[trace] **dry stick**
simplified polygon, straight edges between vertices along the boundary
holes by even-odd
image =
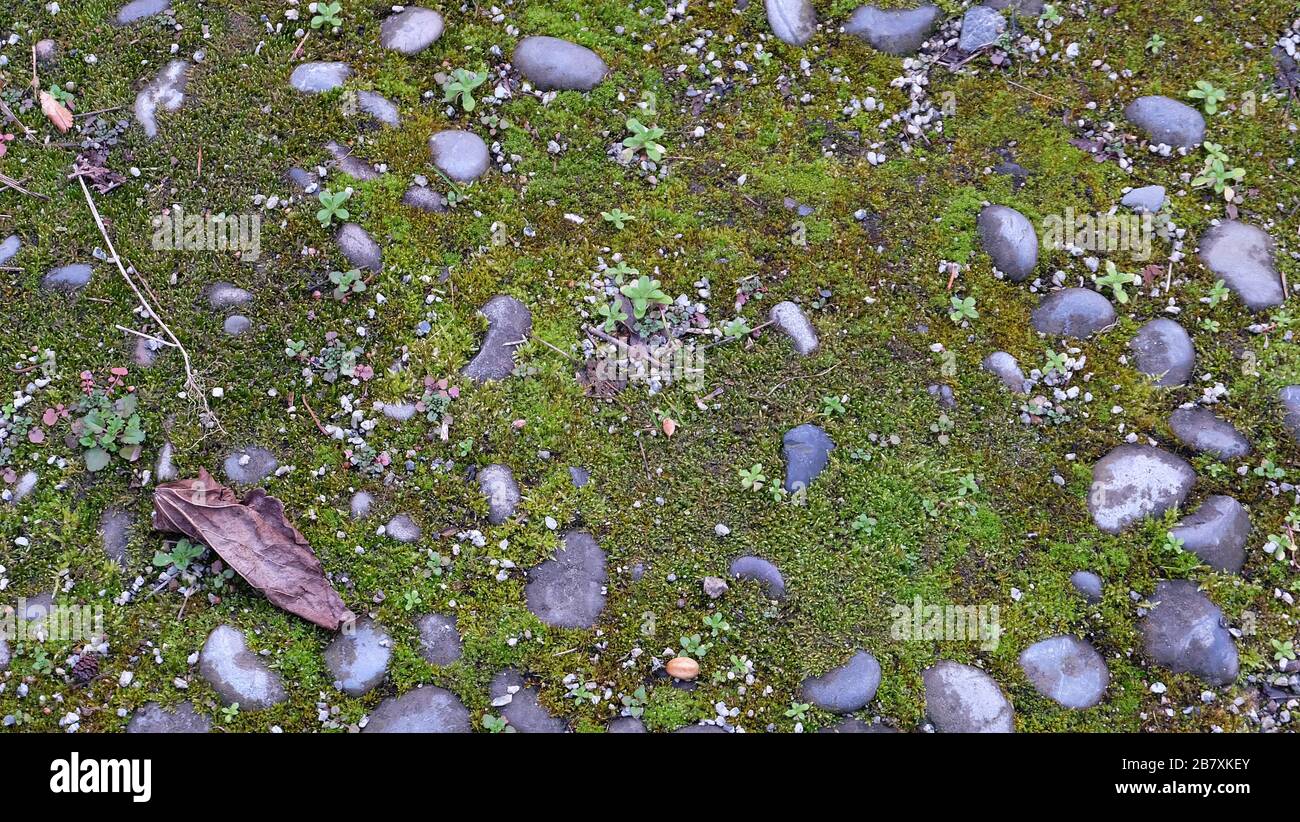
[[[0,172],[0,185],[13,189],[29,196],[33,196],[43,200],[49,200],[49,197],[40,193],[29,190],[24,187],[16,180]]]
[[[773,387],[769,392],[769,396],[775,393],[778,389],[792,381],[807,379],[814,379],[823,376],[838,367],[839,362],[816,374],[805,376],[794,376],[782,381]]]
[[[152,319],[157,323],[181,354],[186,374],[185,390],[196,393],[203,408],[204,422],[211,421],[212,425],[224,431],[216,415],[211,411],[205,394],[194,373],[188,351],[142,293],[134,280],[124,267],[109,235],[83,176],[77,174],[77,178],[97,226],[121,275]]]
[[[311,30],[308,30],[291,55],[289,59],[289,63],[295,60],[300,56],[305,45],[311,34]]]
[[[17,117],[3,100],[0,100],[0,112],[3,112],[8,118],[16,123],[23,129],[25,136],[30,136],[35,134],[34,130],[28,127],[20,120]]]
[[[302,395],[303,404],[314,422],[320,433],[332,439],[332,437],[327,429],[323,426],[318,417],[308,402],[306,394]]]
[[[581,364],[581,360],[567,353],[535,334],[528,335],[533,339],[536,340],[557,353],[573,362]],[[516,343],[508,343],[508,345],[512,345]],[[520,340],[519,343],[525,342]]]
[[[119,110],[125,108],[124,104],[83,113],[75,114],[73,118],[84,118]]]
[[[114,326],[120,330],[144,339],[153,341],[163,345],[174,347],[176,346],[172,343],[151,335],[140,332],[119,324]]]
[[[619,347],[630,355],[636,352],[625,342],[607,334],[601,330],[591,326],[584,326],[584,330],[588,333],[613,344]],[[645,358],[661,369],[666,368],[658,359],[652,356],[647,352]]]

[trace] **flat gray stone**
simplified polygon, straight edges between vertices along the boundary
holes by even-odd
[[[1099,703],[1109,682],[1109,672],[1104,659],[1089,643],[1076,636],[1062,635],[1045,639],[1032,645],[1020,654],[1019,662],[1027,677],[1039,693],[1068,708],[1083,709],[1092,707]]]
[[[989,255],[995,267],[1004,273],[1014,282],[1023,281],[1031,274],[1037,263],[1039,251],[1038,237],[1033,225],[1021,212],[1007,206],[991,205],[982,209],[976,221],[983,248]]]
[[[414,418],[418,411],[416,404],[408,402],[400,403],[385,403],[379,406],[379,408],[385,417],[396,422],[406,422]]]
[[[610,721],[606,727],[606,733],[648,733],[648,732],[642,720],[636,717],[620,717]]]
[[[299,64],[290,74],[290,84],[295,90],[307,94],[320,94],[339,88],[345,84],[352,72],[347,63],[335,62],[310,62]]]
[[[16,234],[6,237],[0,244],[0,265],[6,265],[16,256],[22,245],[20,238]]]
[[[537,690],[527,684],[517,671],[507,669],[497,674],[490,682],[489,693],[493,706],[497,708],[504,719],[519,733],[567,733],[569,728],[564,720],[553,716],[539,703]]]
[[[605,605],[606,555],[590,534],[583,531],[571,531],[563,536],[554,559],[546,560],[529,571],[525,593],[528,610],[547,625],[564,628],[589,628],[595,625]]]
[[[259,482],[272,474],[279,466],[278,460],[266,449],[256,446],[251,446],[234,452],[227,457],[223,464],[224,472],[233,483],[252,484]]]
[[[801,686],[802,698],[817,707],[837,713],[847,713],[861,709],[873,699],[881,681],[881,668],[874,656],[865,651],[859,651],[843,665],[833,669],[822,676],[805,678]]]
[[[360,181],[366,181],[376,179],[381,176],[371,163],[353,154],[351,148],[332,140],[325,144],[324,148],[332,157],[334,165],[342,172]]]
[[[1275,243],[1269,235],[1255,226],[1235,220],[1227,220],[1210,229],[1201,239],[1199,256],[1203,264],[1216,276],[1223,279],[1227,287],[1233,291],[1251,311],[1259,311],[1280,305],[1285,299],[1275,261]]]
[[[137,94],[133,108],[134,114],[148,138],[152,139],[158,136],[157,112],[161,111],[174,112],[180,109],[184,102],[190,64],[184,60],[172,60]]]
[[[353,520],[362,520],[368,516],[372,508],[374,501],[374,497],[369,492],[363,491],[358,491],[350,498],[349,507],[350,515]]]
[[[133,519],[130,513],[120,508],[114,507],[108,507],[101,515],[99,529],[105,554],[118,565],[125,569],[127,565],[127,546]]]
[[[1013,733],[1015,729],[1013,707],[994,680],[979,668],[943,659],[923,672],[926,713],[938,731],[944,733]]]
[[[521,498],[520,490],[510,469],[503,465],[495,464],[484,467],[478,474],[478,480],[480,491],[487,501],[489,509],[489,521],[493,524],[501,524],[514,515]]]
[[[570,475],[571,481],[575,488],[584,488],[590,481],[590,473],[584,468],[577,466],[570,466],[568,470]]]
[[[1203,116],[1195,109],[1183,103],[1168,97],[1155,95],[1140,97],[1130,103],[1124,110],[1125,117],[1145,133],[1152,142],[1177,147],[1196,148],[1203,142],[1206,125]]]
[[[118,25],[129,25],[157,15],[169,10],[169,0],[132,0],[119,9],[114,22]]]
[[[389,520],[385,527],[385,533],[391,538],[399,542],[408,544],[417,542],[421,537],[422,531],[419,525],[409,516],[405,514],[397,514]]]
[[[488,319],[488,330],[483,344],[478,353],[464,369],[465,375],[477,382],[504,379],[512,374],[515,368],[514,345],[531,334],[531,313],[519,300],[508,296],[496,296],[489,300],[480,311]]]
[[[370,714],[362,733],[471,733],[469,712],[454,694],[444,689],[427,685],[400,696],[387,698]]]
[[[0,672],[7,670],[10,664],[12,656],[10,649],[4,637],[0,636]]]
[[[818,729],[817,733],[822,734],[874,733],[898,733],[897,729],[878,722],[869,723],[853,718],[847,718],[834,725]]]
[[[247,303],[253,299],[253,293],[225,282],[215,282],[206,291],[206,298],[210,307],[215,310],[223,310]]]
[[[302,193],[315,193],[319,188],[319,179],[315,173],[296,167],[292,167],[286,173],[286,178],[295,189]]]
[[[349,629],[342,630],[330,643],[324,651],[325,664],[335,680],[336,686],[345,693],[352,696],[360,696],[370,691],[382,682],[387,672],[391,655],[391,639],[381,626],[367,619],[360,619]]]
[[[154,478],[156,482],[169,482],[178,478],[179,474],[174,462],[174,445],[170,442],[164,442],[158,454],[154,470]]]
[[[1158,582],[1153,596],[1149,598],[1153,605],[1139,625],[1144,638],[1146,652],[1154,662],[1176,673],[1191,673],[1212,685],[1229,685],[1236,679],[1238,672],[1238,653],[1230,633],[1223,624],[1221,611],[1191,581],[1166,581]]]
[[[433,163],[451,179],[457,182],[469,182],[475,180],[489,169],[490,157],[487,146],[481,138],[471,132],[452,129],[438,132],[429,138],[429,149]]]
[[[90,281],[93,275],[93,270],[91,266],[84,264],[70,264],[53,269],[47,272],[42,281],[42,287],[47,290],[52,290],[66,292],[73,292],[84,288]]]
[[[1078,570],[1071,575],[1070,581],[1073,586],[1084,598],[1089,603],[1096,603],[1102,601],[1103,591],[1103,585],[1101,577],[1092,571]]]
[[[1295,440],[1300,444],[1300,385],[1290,385],[1282,388],[1279,392],[1279,401],[1283,408],[1283,425]]]
[[[1174,537],[1183,540],[1183,549],[1196,555],[1207,565],[1215,570],[1228,573],[1238,573],[1246,560],[1246,545],[1251,532],[1251,523],[1246,509],[1236,500],[1229,496],[1215,495],[1207,498],[1195,512],[1181,519],[1171,531]]]
[[[1139,212],[1156,213],[1160,211],[1164,204],[1166,197],[1166,189],[1159,185],[1150,185],[1133,189],[1122,197],[1121,204],[1126,207]]]
[[[797,304],[789,301],[782,301],[771,308],[769,317],[776,327],[790,338],[796,352],[802,356],[808,356],[815,352],[818,346],[818,338],[814,327]]]
[[[1217,417],[1211,411],[1198,406],[1175,409],[1169,420],[1171,431],[1187,447],[1199,453],[1208,453],[1222,460],[1238,459],[1251,453],[1250,442],[1228,422]]]
[[[28,471],[21,475],[11,490],[7,489],[5,498],[11,503],[15,505],[31,494],[34,490],[38,482],[38,474],[34,471]]]
[[[208,733],[211,729],[211,720],[207,715],[197,712],[191,702],[183,701],[170,710],[165,708],[156,702],[148,702],[134,713],[126,729],[126,733],[133,734],[177,733]]]
[[[409,55],[418,54],[436,41],[444,31],[444,22],[442,16],[436,11],[418,7],[408,7],[404,11],[391,15],[382,22],[381,27],[380,41],[383,47]]]
[[[358,91],[357,96],[357,104],[360,110],[370,116],[383,125],[391,127],[396,127],[400,125],[400,117],[397,106],[393,102],[373,91]]]
[[[418,210],[431,213],[441,213],[448,211],[448,204],[446,198],[441,194],[425,186],[413,185],[403,194],[402,203]]]
[[[200,674],[211,686],[226,705],[238,703],[241,711],[258,711],[284,701],[288,698],[279,675],[267,667],[257,655],[247,649],[244,633],[228,625],[221,625],[208,636],[200,655]]]
[[[1179,323],[1167,318],[1156,318],[1144,324],[1130,343],[1130,347],[1137,370],[1151,378],[1158,387],[1173,387],[1185,384],[1192,374],[1195,364],[1195,351],[1191,338]]]
[[[1016,394],[1023,394],[1027,393],[1026,379],[1016,359],[1008,353],[1003,351],[997,351],[987,356],[982,362],[982,367],[997,377],[1007,389]]]
[[[788,431],[783,438],[783,454],[786,464],[784,488],[791,493],[806,489],[825,468],[829,461],[829,454],[836,447],[824,430],[814,424],[806,423]]]
[[[1007,29],[1006,18],[998,11],[985,6],[974,6],[968,10],[963,17],[958,46],[960,50],[969,54],[997,43]]]
[[[1046,295],[1031,314],[1031,321],[1035,330],[1046,335],[1064,337],[1088,337],[1112,325],[1116,320],[1116,312],[1108,299],[1097,292],[1087,288],[1067,288]]]
[[[462,641],[457,628],[457,621],[455,615],[429,614],[420,618],[416,624],[419,636],[420,654],[430,664],[440,666],[451,665],[460,659],[462,654]]]
[[[1026,17],[1031,18],[1030,22],[1041,14],[1046,0],[983,0],[980,5],[999,10],[1012,9],[1024,20]]]
[[[236,337],[248,332],[252,325],[251,320],[245,316],[238,314],[234,314],[227,317],[223,323],[223,332],[229,336]]]
[[[773,33],[777,38],[790,45],[801,46],[808,42],[816,31],[817,19],[811,0],[764,0],[766,16]]]
[[[844,27],[845,31],[864,40],[877,50],[896,56],[906,56],[915,53],[934,31],[943,13],[936,5],[926,4],[913,9],[881,9],[871,5],[863,5],[855,10]]]
[[[512,55],[512,64],[537,88],[543,90],[570,90],[589,91],[601,82],[608,72],[608,65],[593,50],[560,38],[541,36],[529,36],[520,41]]]
[[[349,222],[342,225],[336,234],[336,241],[342,254],[354,268],[367,271],[378,271],[382,269],[382,253],[380,247],[366,231],[358,224]]]
[[[742,556],[733,561],[729,568],[729,574],[734,578],[756,581],[763,587],[766,594],[770,599],[779,600],[785,598],[785,585],[784,580],[778,568],[768,560],[753,556]]]
[[[1195,471],[1186,461],[1158,447],[1138,445],[1121,445],[1112,450],[1095,465],[1088,497],[1089,510],[1097,527],[1106,533],[1117,534],[1150,517],[1159,517],[1168,509],[1181,505],[1196,481]]]

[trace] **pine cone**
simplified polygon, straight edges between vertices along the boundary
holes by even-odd
[[[92,653],[83,653],[73,667],[71,673],[73,680],[79,684],[84,685],[95,679],[99,672],[99,665],[98,656]]]

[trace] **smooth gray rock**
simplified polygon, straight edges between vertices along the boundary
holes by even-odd
[[[1178,147],[1195,148],[1203,142],[1206,126],[1204,118],[1196,109],[1171,98],[1157,95],[1140,97],[1130,103],[1124,110],[1125,117],[1146,134],[1152,142]]]
[[[338,88],[344,85],[352,73],[350,66],[342,62],[308,62],[297,65],[290,75],[290,85],[298,91],[307,94],[321,94]]]
[[[869,723],[853,718],[847,718],[834,725],[818,729],[818,734],[874,733],[898,733],[897,729],[878,722]]]
[[[292,167],[286,173],[286,178],[293,187],[302,193],[315,193],[319,188],[319,180],[315,173],[296,167]]]
[[[408,7],[403,11],[386,18],[381,25],[380,41],[383,47],[409,55],[417,54],[436,41],[444,31],[444,22],[442,16],[436,11],[418,7]]]
[[[208,636],[201,652],[199,671],[226,705],[238,703],[241,711],[255,711],[264,709],[288,699],[279,674],[267,667],[257,655],[247,649],[244,633],[230,626],[222,624]]]
[[[223,323],[223,330],[225,334],[232,337],[239,336],[247,332],[252,326],[251,320],[243,315],[235,314],[227,317]]]
[[[223,310],[247,303],[253,299],[253,293],[225,282],[216,282],[206,289],[206,298],[210,307],[215,310]]]
[[[1049,638],[1033,644],[1020,654],[1019,662],[1027,677],[1039,693],[1068,708],[1083,709],[1092,707],[1099,703],[1109,682],[1109,671],[1103,658],[1089,643],[1076,636],[1063,635]]]
[[[1157,213],[1161,210],[1166,198],[1166,189],[1159,185],[1150,185],[1144,187],[1136,188],[1124,195],[1121,201],[1121,205],[1139,212]]]
[[[154,478],[156,482],[169,482],[178,478],[179,474],[174,462],[174,445],[169,441],[163,443],[158,454],[154,470]]]
[[[403,194],[402,203],[418,210],[431,213],[441,213],[448,211],[448,204],[446,198],[441,194],[425,186],[413,185]]]
[[[1149,598],[1153,605],[1139,625],[1144,638],[1146,652],[1155,663],[1177,673],[1191,673],[1212,685],[1228,685],[1236,679],[1238,672],[1238,653],[1230,633],[1223,624],[1221,611],[1191,581],[1166,581],[1158,582],[1153,596]]]
[[[608,72],[608,65],[592,50],[572,42],[558,38],[543,36],[529,36],[520,41],[512,54],[512,64],[539,90],[570,90],[589,91],[601,82]]]
[[[785,599],[785,585],[784,580],[778,568],[768,560],[753,556],[742,556],[733,561],[729,568],[729,573],[733,578],[757,581],[762,585],[768,598],[778,600]]]
[[[808,42],[816,31],[817,19],[811,0],[764,0],[766,16],[773,33],[777,38],[790,45],[801,46]]]
[[[1228,422],[1217,417],[1207,409],[1197,406],[1175,409],[1169,422],[1172,433],[1186,446],[1199,453],[1208,453],[1222,460],[1238,459],[1249,454],[1251,450],[1250,442]]]
[[[351,148],[331,139],[323,147],[331,155],[334,165],[342,172],[360,181],[367,181],[379,178],[381,176],[371,163],[353,154]]]
[[[563,536],[554,559],[546,560],[529,571],[525,594],[528,609],[545,624],[563,628],[589,628],[595,625],[605,605],[606,555],[589,533],[582,531],[571,531]]]
[[[380,247],[368,233],[358,224],[349,222],[342,225],[336,234],[336,241],[342,254],[354,268],[367,271],[378,271],[382,269],[382,253]]]
[[[417,542],[421,537],[422,531],[419,525],[409,516],[405,514],[397,514],[389,520],[385,527],[386,535],[399,542],[408,544]]]
[[[1195,554],[1207,565],[1215,570],[1228,573],[1238,573],[1246,560],[1246,545],[1252,528],[1246,509],[1236,500],[1229,496],[1215,495],[1207,498],[1195,512],[1181,519],[1171,531],[1175,538],[1183,540],[1183,549]]]
[[[127,546],[133,519],[130,513],[120,508],[110,507],[103,511],[100,520],[99,529],[105,554],[118,565],[125,569],[127,565]]]
[[[449,129],[437,133],[431,136],[428,142],[433,163],[451,179],[457,182],[469,182],[475,180],[488,170],[490,162],[488,147],[478,135],[463,130]]]
[[[808,356],[815,352],[818,346],[818,338],[814,327],[797,304],[789,301],[782,301],[771,308],[769,317],[776,327],[790,338],[796,352],[802,356]]]
[[[1196,481],[1195,471],[1186,461],[1158,447],[1138,445],[1121,445],[1112,450],[1095,465],[1088,497],[1089,510],[1097,527],[1106,533],[1117,534],[1149,517],[1159,517],[1168,509],[1181,505]]]
[[[369,492],[363,491],[357,491],[351,498],[349,504],[350,516],[355,520],[360,520],[366,518],[369,514],[374,502],[374,497]]]
[[[809,677],[804,679],[801,687],[803,699],[820,708],[837,713],[847,713],[861,709],[873,699],[881,681],[881,668],[874,656],[865,651],[859,651],[844,664],[818,677]]]
[[[134,114],[148,138],[152,139],[158,136],[157,111],[176,112],[184,103],[190,63],[184,60],[172,60],[137,94],[133,108]]]
[[[943,659],[923,672],[927,715],[938,731],[945,733],[1011,733],[1015,731],[1013,706],[992,678],[979,668]]]
[[[468,733],[472,730],[469,712],[454,694],[444,689],[427,685],[400,696],[387,698],[370,714],[362,733]]]
[[[967,10],[963,17],[958,46],[960,50],[969,54],[997,43],[1007,29],[1006,18],[998,11],[985,6],[975,6]]]
[[[402,402],[400,403],[383,403],[376,406],[384,415],[388,419],[398,423],[406,422],[414,418],[418,411],[416,404],[408,402]]]
[[[266,449],[256,446],[251,446],[231,453],[223,463],[224,472],[233,483],[252,484],[259,482],[272,474],[279,466],[278,460]]]
[[[169,0],[131,0],[120,9],[115,18],[115,23],[122,26],[129,25],[159,14],[169,10]]]
[[[982,367],[987,371],[997,376],[1006,388],[1016,394],[1023,394],[1027,393],[1026,379],[1016,359],[1008,353],[1003,351],[997,351],[987,356],[982,362]]]
[[[528,685],[517,671],[507,669],[497,674],[492,680],[489,687],[490,699],[501,715],[518,733],[568,733],[567,723],[562,719],[552,716],[539,702],[537,689]]]
[[[1275,263],[1275,243],[1269,235],[1255,226],[1235,220],[1226,220],[1210,229],[1201,239],[1199,256],[1203,264],[1226,284],[1252,312],[1281,305],[1285,298]]]
[[[0,672],[7,670],[11,661],[11,652],[7,643],[4,637],[0,635]]]
[[[0,244],[0,265],[7,265],[10,260],[14,258],[20,249],[22,244],[20,239],[17,234],[6,237]]]
[[[515,366],[514,354],[515,344],[529,336],[531,332],[531,313],[521,302],[513,297],[501,295],[494,297],[483,306],[481,313],[488,319],[488,330],[483,344],[479,352],[464,369],[465,375],[477,382],[505,379],[513,373]]]
[[[370,691],[382,682],[387,672],[391,655],[391,639],[381,626],[367,619],[360,619],[349,629],[342,630],[330,643],[324,651],[325,664],[335,680],[336,686],[345,693],[352,696],[360,696]]]
[[[460,659],[462,654],[462,641],[457,628],[457,621],[455,615],[429,614],[420,618],[416,624],[419,636],[420,654],[430,664],[440,666],[451,665]]]
[[[793,493],[800,490],[805,490],[825,468],[829,461],[829,454],[836,447],[824,430],[814,424],[806,423],[788,431],[783,438],[783,456],[786,462],[785,481],[784,486],[787,491]]]
[[[575,488],[581,488],[586,486],[590,481],[590,474],[586,469],[576,466],[569,466],[569,472],[571,481]]]
[[[1283,424],[1295,440],[1300,444],[1300,385],[1289,385],[1282,388],[1279,392],[1279,400],[1283,408]]]
[[[648,733],[648,732],[642,720],[636,717],[620,717],[610,721],[606,727],[606,733]]]
[[[44,277],[42,281],[42,287],[47,290],[53,290],[67,292],[77,291],[85,287],[90,281],[93,275],[93,270],[91,266],[84,264],[70,264],[50,270]]]
[[[977,220],[977,225],[983,247],[998,270],[1003,272],[1014,282],[1021,282],[1030,275],[1037,264],[1039,249],[1038,237],[1033,225],[1021,212],[1007,206],[991,205],[982,209]]]
[[[1158,387],[1173,387],[1185,384],[1192,375],[1195,363],[1195,351],[1191,338],[1179,323],[1167,318],[1157,318],[1148,322],[1141,327],[1130,344],[1136,369],[1151,378]]]
[[[1115,309],[1107,298],[1095,291],[1084,288],[1067,288],[1046,295],[1031,313],[1031,323],[1038,332],[1051,336],[1072,337],[1088,337],[1112,325],[1116,320]]]
[[[489,509],[489,522],[493,524],[501,524],[514,515],[521,498],[520,490],[510,469],[504,465],[494,464],[486,467],[479,471],[478,480],[480,491],[487,500]]]
[[[903,56],[915,53],[934,31],[943,13],[936,5],[926,4],[913,9],[881,9],[871,5],[861,6],[854,11],[844,27],[845,32],[861,38],[878,50],[892,55]]]
[[[127,734],[179,733],[208,733],[211,729],[211,720],[207,715],[197,712],[191,702],[183,701],[170,711],[156,702],[148,702],[134,713],[126,729]]]
[[[391,127],[396,127],[400,125],[400,117],[397,106],[391,101],[376,92],[363,90],[357,93],[357,104],[360,110],[370,116],[383,125]]]
[[[998,10],[1013,9],[1023,20],[1027,17],[1032,19],[1037,17],[1041,14],[1046,0],[982,0],[981,5]]]
[[[1101,601],[1103,596],[1103,584],[1100,576],[1093,572],[1082,570],[1078,570],[1071,575],[1070,581],[1074,588],[1084,597],[1085,601],[1094,604]]]

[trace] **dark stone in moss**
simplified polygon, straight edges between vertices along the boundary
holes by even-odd
[[[489,522],[493,524],[501,524],[514,515],[521,498],[520,490],[509,467],[494,464],[485,467],[478,473],[478,482],[481,494],[486,498],[489,509]]]
[[[1217,417],[1212,412],[1198,406],[1175,409],[1168,423],[1175,436],[1186,446],[1199,453],[1207,453],[1223,460],[1237,459],[1248,455],[1251,450],[1250,442],[1228,422]]]
[[[805,423],[787,432],[783,439],[783,455],[786,462],[785,481],[784,488],[791,493],[806,489],[825,468],[829,460],[829,455],[835,446],[825,431],[816,425]]]
[[[1279,400],[1284,409],[1283,424],[1295,440],[1300,444],[1300,385],[1289,385],[1279,390]]]
[[[391,639],[381,626],[369,620],[363,619],[339,633],[324,650],[324,662],[341,691],[351,696],[359,696],[367,693],[381,683],[386,675],[391,655]]]
[[[998,377],[1005,387],[1016,394],[1027,394],[1025,377],[1014,357],[1005,351],[997,351],[987,356],[982,362],[982,368]]]
[[[1097,292],[1083,288],[1067,288],[1047,295],[1031,313],[1031,322],[1038,332],[1052,336],[1073,337],[1088,337],[1112,325],[1116,320],[1116,313],[1109,300]]]
[[[783,599],[785,595],[785,585],[784,580],[779,570],[773,563],[755,556],[745,556],[732,561],[729,570],[730,575],[735,578],[757,581],[762,585],[768,597],[772,599]]]
[[[331,156],[336,167],[344,173],[360,181],[366,181],[376,179],[381,176],[369,162],[354,155],[349,147],[332,140],[325,144],[325,149]]]
[[[206,640],[200,656],[200,673],[227,706],[237,702],[242,711],[257,711],[285,701],[288,697],[279,674],[267,667],[258,655],[247,649],[244,633],[226,624],[215,629]]]
[[[289,82],[294,89],[304,94],[320,94],[341,87],[351,75],[351,68],[344,62],[308,62],[297,65],[290,75]]]
[[[923,672],[926,711],[929,718],[939,732],[952,733],[1010,733],[1015,731],[1013,707],[993,679],[979,668],[943,659]]]
[[[22,245],[17,234],[8,236],[3,242],[0,242],[0,265],[6,265],[16,256]]]
[[[1020,654],[1019,662],[1027,677],[1039,693],[1068,708],[1083,709],[1095,706],[1101,699],[1109,682],[1109,672],[1104,660],[1090,644],[1076,636],[1063,635],[1049,638],[1033,644]]]
[[[1196,555],[1208,566],[1218,571],[1229,573],[1238,573],[1246,560],[1246,546],[1251,530],[1249,517],[1244,507],[1236,500],[1228,496],[1216,495],[1207,498],[1196,512],[1180,520],[1171,532],[1175,538],[1183,540],[1183,549]]]
[[[963,18],[958,44],[960,50],[969,54],[978,51],[983,48],[997,44],[1006,30],[1007,26],[1006,18],[998,11],[985,6],[976,6],[967,10]]]
[[[790,45],[801,46],[808,42],[816,31],[817,19],[812,3],[808,0],[764,0],[766,16],[773,33],[780,40]]]
[[[127,544],[129,540],[129,532],[133,519],[129,512],[117,507],[108,507],[102,514],[100,520],[100,532],[105,553],[109,558],[123,569],[127,568]]]
[[[430,137],[428,145],[433,163],[455,182],[469,182],[475,180],[488,170],[490,162],[489,150],[483,140],[472,132],[452,129],[438,132]]]
[[[78,291],[88,285],[93,275],[93,270],[90,265],[80,264],[72,264],[50,270],[44,277],[41,286],[47,290],[70,292]]]
[[[418,7],[409,7],[404,10],[385,19],[381,24],[380,41],[384,47],[408,55],[417,54],[438,40],[444,30],[444,22],[442,16],[436,11]]]
[[[256,483],[271,475],[279,466],[278,460],[266,449],[256,446],[251,446],[230,454],[223,463],[224,472],[232,482],[246,484]]]
[[[211,729],[211,721],[208,716],[197,712],[191,702],[183,701],[170,711],[156,702],[148,702],[135,712],[128,724],[125,733],[134,734],[178,733],[208,733]]]
[[[845,32],[862,38],[879,51],[898,56],[913,55],[933,32],[943,13],[937,6],[927,4],[914,9],[881,9],[871,5],[864,5],[855,10],[844,27]]]
[[[469,713],[459,699],[452,693],[444,689],[432,686],[425,686],[408,692],[402,696],[385,699],[371,714],[362,733],[469,733],[471,729]]]
[[[568,733],[568,727],[564,720],[553,716],[539,703],[537,690],[527,684],[520,673],[508,669],[497,674],[490,683],[489,692],[493,705],[518,733]]]
[[[1181,325],[1169,318],[1157,318],[1143,325],[1130,344],[1135,364],[1140,372],[1152,378],[1156,385],[1162,387],[1173,387],[1185,384],[1192,374],[1195,363],[1195,351],[1191,338]]]
[[[1033,225],[1021,212],[1007,206],[991,205],[981,210],[977,220],[977,224],[982,244],[995,266],[1014,282],[1021,282],[1030,275],[1037,264],[1039,249],[1038,238]]]
[[[1222,621],[1222,612],[1197,587],[1192,581],[1159,581],[1151,600],[1154,605],[1140,623],[1147,653],[1155,663],[1177,673],[1190,673],[1213,685],[1229,685],[1236,679],[1238,672],[1238,653],[1232,638]]]
[[[1216,275],[1254,312],[1281,305],[1285,297],[1275,263],[1275,243],[1267,233],[1253,225],[1233,220],[1227,220],[1210,229],[1201,239],[1199,256],[1203,264]]]
[[[373,91],[364,90],[357,93],[357,103],[360,110],[385,126],[396,127],[400,125],[400,116],[396,105],[385,97]]]
[[[440,614],[429,614],[422,617],[416,625],[419,634],[420,652],[421,656],[432,665],[443,666],[453,664],[462,657],[462,641],[457,629],[457,621],[455,615],[447,616]]]
[[[642,720],[636,717],[619,717],[609,722],[606,729],[608,733],[647,733],[647,730]]]
[[[132,0],[119,9],[114,22],[118,25],[129,25],[170,10],[169,5],[169,0]]]
[[[1099,575],[1089,571],[1080,570],[1074,572],[1070,578],[1071,583],[1087,602],[1096,603],[1101,601],[1103,594],[1103,584]]]
[[[446,198],[441,194],[425,186],[413,185],[403,194],[402,203],[418,210],[431,213],[441,213],[448,211],[448,204]]]
[[[223,331],[229,336],[235,337],[243,334],[249,330],[252,325],[251,320],[242,315],[236,314],[228,316],[223,323]]]
[[[216,310],[222,310],[246,303],[253,299],[252,293],[246,290],[225,282],[217,282],[208,287],[206,291],[206,298],[210,307]]]
[[[342,225],[335,236],[341,252],[353,268],[369,271],[378,271],[382,269],[382,253],[379,246],[368,233],[358,224],[349,222]]]
[[[554,558],[543,562],[529,571],[525,593],[528,609],[547,625],[566,628],[589,628],[594,626],[605,605],[604,586],[607,578],[605,553],[590,534],[582,531],[571,531],[564,536]]]
[[[1095,465],[1088,497],[1088,507],[1098,528],[1110,534],[1119,533],[1150,517],[1159,517],[1166,511],[1181,504],[1196,482],[1196,473],[1186,461],[1160,448],[1140,445],[1121,445],[1112,450]]]
[[[837,713],[847,713],[858,710],[868,704],[874,696],[881,680],[881,667],[874,657],[866,651],[859,651],[844,664],[818,677],[807,677],[802,684],[802,697],[819,708]]]
[[[519,300],[508,296],[497,296],[488,301],[480,311],[488,320],[488,331],[482,347],[479,352],[464,370],[465,375],[478,382],[504,379],[514,372],[514,345],[531,334],[531,313]]]
[[[1156,95],[1137,98],[1126,107],[1124,113],[1127,119],[1147,134],[1151,141],[1175,147],[1196,148],[1203,142],[1206,125],[1203,116],[1192,107],[1171,98]]]
[[[568,468],[571,480],[575,488],[581,488],[586,486],[590,480],[590,475],[588,471],[582,467],[572,466]]]
[[[542,90],[570,90],[589,91],[601,82],[608,72],[608,66],[593,50],[560,38],[541,36],[529,36],[520,41],[512,54],[512,63],[533,85]]]

